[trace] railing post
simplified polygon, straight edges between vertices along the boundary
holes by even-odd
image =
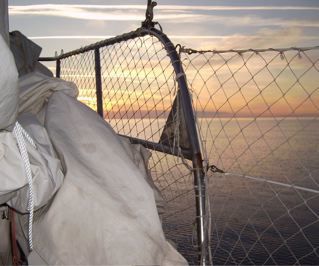
[[[199,260],[201,265],[207,265],[206,256],[207,258],[207,247],[208,237],[211,237],[206,234],[204,219],[206,215],[206,202],[205,204],[206,198],[205,193],[206,189],[204,177],[202,158],[201,154],[196,154],[198,155],[194,155],[192,162],[193,162],[194,174],[194,182],[196,202],[196,216],[198,243],[199,248],[200,252],[200,256]]]
[[[97,108],[97,112],[102,118],[104,117],[103,110],[103,99],[102,84],[101,73],[100,56],[100,52],[99,48],[97,48],[94,50],[95,58],[95,72],[96,86],[96,90]]]
[[[169,56],[175,72],[177,81],[181,94],[181,100],[184,117],[187,125],[187,132],[192,151],[192,159],[194,174],[194,185],[196,201],[196,216],[198,248],[200,253],[199,264],[202,265],[207,265],[207,247],[208,239],[207,230],[205,230],[205,225],[204,220],[206,216],[206,198],[205,176],[203,168],[203,164],[200,141],[198,133],[190,94],[187,83],[185,74],[178,54],[174,45],[164,33],[154,28],[147,31],[152,35],[156,36],[163,44]]]
[[[60,78],[61,67],[61,63],[60,59],[57,59],[56,62],[56,77],[59,78]]]

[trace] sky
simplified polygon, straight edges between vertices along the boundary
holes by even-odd
[[[319,0],[200,0],[196,1],[184,0],[158,0],[155,8],[154,21],[158,21],[161,25],[165,34],[169,36],[174,43],[197,49],[215,49],[219,50],[236,49],[262,48],[310,47],[319,45]],[[62,48],[66,52],[87,45],[106,38],[122,34],[134,30],[140,26],[145,17],[146,0],[93,0],[89,1],[79,0],[9,0],[10,30],[19,30],[43,48],[41,56],[54,56],[56,50],[59,54]],[[239,75],[238,79],[234,80],[226,65],[218,73],[219,77],[230,77],[230,81],[223,85],[227,95],[234,94],[232,106],[228,104],[229,100],[220,95],[214,106],[206,102],[207,110],[212,112],[217,111],[228,113],[234,113],[233,106],[240,110],[245,102],[239,93],[241,89],[236,87],[236,83],[246,84],[242,91],[247,92],[248,97],[254,98],[253,91],[259,95],[252,105],[255,112],[263,113],[272,102],[276,103],[273,108],[277,115],[288,115],[291,110],[286,101],[280,98],[283,92],[269,75],[262,59],[257,64],[250,60],[250,70],[259,73],[260,84],[244,81],[251,79],[249,71]],[[305,89],[294,83],[296,79],[288,67],[283,71],[279,81],[284,90],[292,86],[291,92],[284,97],[289,98],[293,106],[298,106],[302,103],[299,114],[314,114],[318,113],[319,91],[317,87],[318,71],[313,67],[302,80]],[[145,74],[123,68],[119,73],[113,73],[114,69],[109,73],[102,73],[104,79],[114,75],[113,79],[120,77],[126,80],[130,78],[134,81]],[[299,60],[295,56],[291,65],[296,73],[301,73],[312,63],[306,58]],[[286,63],[278,57],[273,63],[273,71],[279,73]],[[94,75],[90,73],[84,73],[82,69],[72,69],[71,74],[81,78]],[[265,105],[259,91],[264,85],[267,86],[266,92],[269,102]],[[210,79],[207,83],[212,90],[220,87],[218,79]],[[235,70],[242,62],[239,57],[228,65]],[[201,69],[201,74],[207,78],[211,76],[211,67]],[[203,101],[209,99],[211,92],[207,91],[200,96]],[[192,69],[187,74],[189,78],[196,77],[197,69]],[[94,102],[96,98],[86,95],[80,95],[84,100]],[[194,81],[194,86],[203,87],[203,83],[200,78]],[[137,98],[144,94],[142,87],[139,92],[135,92]],[[109,101],[106,109],[114,109],[113,103]],[[154,76],[160,75],[160,68],[154,71]],[[249,111],[241,111],[242,116],[252,113]],[[303,96],[308,100],[303,104]],[[259,67],[265,68],[258,72]],[[50,68],[54,71],[54,65]],[[168,107],[166,103],[163,109]]]
[[[262,0],[225,0],[221,1],[209,0],[192,1],[188,0],[158,0],[158,5],[155,9],[155,21],[160,22],[166,34],[176,43],[197,48],[223,49],[234,48],[249,48],[253,46],[260,48],[271,47],[300,46],[311,46],[319,44],[319,0]],[[10,10],[10,30],[19,30],[43,47],[43,56],[52,56],[56,50],[68,51],[110,36],[118,35],[138,28],[144,19],[146,0],[124,0],[120,1],[108,0],[93,0],[89,1],[79,0],[9,0]]]

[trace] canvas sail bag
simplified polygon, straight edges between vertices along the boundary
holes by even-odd
[[[0,205],[8,204],[14,210],[20,213],[28,214],[29,188],[24,165],[17,143],[17,139],[12,131],[16,125],[17,119],[28,130],[27,134],[35,141],[35,148],[26,141],[26,147],[29,160],[31,165],[34,209],[36,210],[47,204],[62,183],[63,179],[63,175],[60,162],[55,156],[54,151],[45,129],[40,126],[35,116],[31,117],[26,114],[18,117],[18,104],[19,100],[18,93],[18,75],[14,60],[10,50],[6,43],[0,35],[0,129]],[[5,226],[0,226],[0,235],[5,236],[9,229]],[[6,246],[1,246],[0,256],[6,257]]]
[[[117,265],[187,265],[186,260],[166,241],[156,208],[153,190],[149,185],[140,171],[128,155],[119,138],[108,124],[93,111],[75,99],[60,91],[54,93],[49,99],[45,124],[50,137],[66,171],[64,183],[56,195],[49,208],[40,218],[35,221],[34,229],[34,237],[35,253],[29,257],[38,263],[57,264],[92,265],[96,264]]]
[[[27,146],[32,168],[36,207],[35,218],[33,226],[34,249],[29,258],[29,264],[113,264],[148,265],[152,264],[169,265],[187,265],[186,260],[166,241],[156,209],[154,193],[143,175],[128,155],[119,139],[110,126],[95,113],[72,97],[66,94],[67,90],[52,89],[52,84],[58,82],[54,79],[32,81],[34,77],[31,73],[26,87],[19,103],[34,103],[24,105],[18,119],[36,143],[36,148]],[[1,144],[6,145],[4,160],[0,160],[1,180],[0,201],[9,203],[15,209],[26,214],[27,184],[20,154],[17,148],[15,139],[10,131],[17,118],[17,71],[12,67],[12,74],[8,79],[2,74],[0,86],[7,101],[0,101],[0,112],[7,112],[6,104],[14,104],[15,108],[9,109],[11,115],[2,121]],[[60,162],[55,158],[54,149],[62,162],[65,178],[64,183],[53,199],[52,197],[62,181]],[[19,239],[26,249],[26,235],[23,230],[19,232]],[[21,227],[25,228],[27,214],[17,217]],[[2,58],[9,58],[7,67],[14,66],[9,50]],[[42,87],[41,98],[32,92]],[[45,113],[39,121],[38,113]],[[36,111],[32,107],[37,106]],[[54,160],[47,156],[53,156]]]

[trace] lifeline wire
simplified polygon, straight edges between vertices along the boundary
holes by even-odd
[[[308,192],[319,194],[319,190],[317,190],[300,186],[285,183],[276,181],[270,180],[266,178],[253,176],[246,175],[233,173],[226,172],[224,173],[227,177],[227,175],[241,177],[253,180],[260,182],[264,182],[268,183],[285,187],[292,188],[303,191]]]
[[[285,187],[292,188],[303,191],[310,192],[314,193],[319,194],[319,190],[317,190],[301,186],[290,184],[285,183],[271,180],[267,179],[269,178],[262,177],[250,176],[250,175],[227,172],[226,172],[220,169],[214,165],[212,165],[208,168],[214,173],[224,174],[226,176],[233,176],[245,178],[260,182],[264,182],[268,183]]]
[[[28,230],[28,241],[30,252],[33,248],[32,235],[33,214],[34,210],[34,199],[32,183],[32,175],[30,162],[26,146],[26,141],[27,141],[35,148],[35,144],[31,137],[28,134],[22,127],[18,122],[16,122],[13,131],[13,133],[16,138],[19,150],[20,153],[23,161],[24,168],[28,183],[29,192],[28,197],[28,205],[27,210],[29,211]]]

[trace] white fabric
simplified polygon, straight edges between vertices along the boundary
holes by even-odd
[[[63,179],[63,175],[59,161],[52,152],[53,148],[48,152],[46,148],[52,146],[44,128],[36,129],[29,123],[30,131],[35,131],[33,135],[45,136],[38,139],[42,142],[38,149],[34,144],[32,139],[16,120],[18,108],[18,96],[17,79],[18,75],[13,57],[6,43],[0,34],[0,135],[0,205],[6,203],[15,210],[21,213],[29,213],[28,239],[30,249],[32,249],[32,231],[33,209],[42,207],[47,204],[61,184]],[[0,235],[4,235],[8,232],[2,232],[6,228],[0,227]],[[6,250],[6,246],[0,249]],[[7,131],[13,129],[13,132]],[[4,253],[1,257],[6,256]]]
[[[34,208],[36,210],[44,206],[50,200],[62,183],[64,177],[59,159],[56,156],[45,128],[40,124],[34,115],[30,114],[25,114],[19,117],[19,121],[35,142],[36,144],[36,148],[26,142],[31,165],[33,180],[33,186]],[[18,167],[5,170],[8,176],[4,180],[11,180],[10,187],[7,185],[3,186],[7,190],[16,191],[14,196],[6,202],[14,209],[22,213],[28,213],[28,194],[29,192],[25,175],[20,154],[17,154],[16,141],[15,139],[11,140],[12,137],[10,137],[11,148],[6,151],[14,154],[10,158],[0,161],[0,169],[2,170],[4,166],[10,165],[14,162],[20,166]],[[9,143],[8,139],[5,143]]]
[[[176,265],[186,265],[186,261],[165,239],[155,204],[154,193],[146,177],[147,171],[141,172],[133,161],[139,166],[145,165],[145,158],[138,162],[132,152],[130,156],[117,136],[106,122],[90,109],[74,99],[77,94],[76,85],[57,79],[47,77],[39,73],[32,73],[20,78],[19,115],[18,120],[35,142],[36,148],[27,143],[26,147],[31,166],[35,213],[33,241],[34,250],[29,257],[29,264],[43,263],[50,264],[83,264]],[[15,138],[10,131],[0,131],[0,204],[5,202],[18,211],[17,220],[19,225],[17,235],[23,250],[27,253],[25,232],[27,215],[19,215],[28,212],[28,193],[27,180]],[[1,37],[0,40],[0,94],[0,129],[5,129],[16,122],[17,106],[17,74],[11,54]]]
[[[0,135],[0,178],[1,182],[0,191],[0,205],[6,202],[17,195],[17,190],[23,187],[27,184],[27,180],[24,174],[23,163],[20,159],[21,157],[14,137],[11,132],[1,132]],[[26,200],[27,198],[22,199]]]
[[[34,115],[23,114],[18,120],[35,141],[37,144],[37,149],[28,143],[27,148],[30,159],[33,179],[34,193],[34,203],[35,209],[42,207],[48,202],[62,183],[63,179],[63,175],[60,162],[56,157],[50,140],[44,127],[39,123]],[[10,132],[2,130],[0,134],[0,204],[6,203],[16,210],[22,213],[27,213],[28,193],[27,180],[15,137]],[[17,72],[11,52],[0,35],[0,129],[4,129],[16,122],[16,116],[18,105]],[[76,95],[77,91],[72,84],[62,85],[63,81],[58,81],[54,79],[48,81],[48,85],[45,90],[41,88],[40,74],[35,74],[23,79],[23,84],[30,84],[21,88],[23,97],[20,100],[28,103],[21,104],[27,110],[33,111],[32,105],[39,107],[44,105],[44,103],[52,91],[59,88],[71,91]],[[36,95],[39,89],[39,97]]]
[[[18,75],[16,67],[14,61],[13,57],[6,43],[0,34],[0,97],[0,130],[5,129],[11,125],[15,123],[17,113],[18,97],[17,85]]]
[[[154,183],[150,172],[148,163],[151,156],[151,152],[141,145],[139,144],[131,144],[129,139],[124,137],[120,137],[120,140],[126,152],[130,158],[142,173],[145,179],[152,189],[154,194],[157,210],[160,215],[164,213],[165,203],[165,201],[161,193]]]
[[[54,91],[64,91],[65,94],[75,97],[78,95],[78,90],[74,83],[61,80],[61,79],[49,77],[39,72],[32,72],[19,78],[19,113],[24,113],[28,112],[36,114],[42,110],[48,99]]]
[[[24,174],[23,165],[21,161],[19,151],[16,145],[16,141],[12,133],[4,130],[9,126],[15,124],[16,119],[18,99],[17,86],[17,80],[18,76],[14,61],[11,52],[0,34],[0,114],[0,182],[0,204],[5,203],[17,194],[17,189],[23,187],[27,182],[26,178]]]
[[[145,180],[142,174],[130,159],[117,136],[113,131],[97,114],[87,107],[61,92],[55,92],[49,99],[45,125],[66,171],[65,181],[55,197],[46,213],[34,224],[34,251],[48,264],[64,264],[91,265],[95,264],[122,265],[168,265],[187,264],[183,257],[177,253],[165,239],[156,209],[153,191]]]

